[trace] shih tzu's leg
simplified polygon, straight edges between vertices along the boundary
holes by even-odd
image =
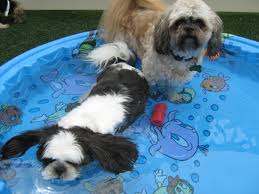
[[[154,99],[167,99],[168,97],[167,87],[168,88],[166,81],[150,81],[149,84],[149,89],[150,87],[149,91],[150,97]]]
[[[171,102],[176,103],[190,103],[196,95],[194,90],[191,88],[185,86],[187,85],[185,85],[188,81],[192,80],[193,76],[198,72],[193,71],[195,72],[190,72],[186,78],[186,79],[184,82],[180,82],[172,84],[169,84],[168,87],[167,91],[168,93],[168,98]]]
[[[181,93],[183,90],[184,89],[183,86],[169,86],[168,91],[168,97],[169,101],[173,102],[174,103],[181,104],[179,103],[184,103],[184,99],[182,93]]]

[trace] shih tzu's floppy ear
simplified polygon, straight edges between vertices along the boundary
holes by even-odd
[[[45,128],[41,130],[31,131],[26,132],[16,136],[7,141],[3,146],[0,151],[1,156],[2,155],[1,159],[9,159],[13,157],[17,157],[22,155],[30,148],[35,145],[39,144],[42,140],[47,138],[48,136],[52,134],[56,131],[58,127],[57,126],[53,126],[51,127]]]
[[[220,52],[222,44],[221,35],[221,34],[223,30],[223,23],[219,16],[215,14],[212,24],[213,26],[213,30],[211,38],[209,41],[207,49],[208,56],[210,57],[214,56],[218,53]]]
[[[170,54],[170,30],[169,23],[168,14],[166,14],[162,16],[157,24],[156,24],[154,32],[154,47],[157,53],[164,55],[166,55]]]
[[[132,170],[133,168],[134,163],[138,157],[138,153],[136,145],[127,139],[123,137],[116,136],[109,134],[101,134],[93,133],[92,135],[84,138],[84,141],[88,142],[87,146],[93,158],[99,161],[101,166],[106,170],[110,172],[117,173],[115,174],[119,173]]]

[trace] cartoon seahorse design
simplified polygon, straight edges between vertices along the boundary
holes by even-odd
[[[149,137],[153,145],[150,148],[150,152],[152,156],[158,151],[163,154],[174,159],[183,161],[192,158],[199,148],[202,152],[207,152],[208,150],[202,148],[208,148],[208,146],[199,146],[199,138],[196,130],[190,126],[186,124],[175,118],[177,111],[173,111],[168,114],[168,121],[160,128],[151,125],[151,132]],[[155,142],[152,136],[157,137]]]
[[[142,118],[140,122],[141,128],[149,126],[149,130],[145,130],[144,132],[147,136],[152,145],[151,145],[149,150],[151,155],[154,156],[158,152],[166,156],[176,160],[184,161],[189,159],[194,156],[198,149],[206,155],[208,152],[209,145],[199,145],[199,137],[197,132],[192,126],[188,125],[177,119],[176,120],[176,116],[177,111],[173,111],[168,114],[167,120],[162,127],[158,127],[150,125],[150,121],[147,116]]]

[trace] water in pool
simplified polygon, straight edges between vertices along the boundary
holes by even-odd
[[[41,194],[101,193],[156,194],[255,194],[259,193],[258,179],[259,175],[259,116],[259,46],[246,44],[230,38],[225,40],[225,48],[233,52],[214,60],[205,59],[202,73],[196,74],[194,80],[187,84],[182,92],[185,104],[172,104],[166,101],[168,107],[165,124],[160,128],[150,125],[149,118],[155,105],[159,100],[149,100],[144,114],[127,131],[125,135],[133,139],[138,145],[140,154],[133,171],[121,174],[116,176],[103,171],[97,162],[83,168],[80,178],[74,181],[66,182],[56,180],[50,181],[43,180],[40,173],[41,167],[35,156],[35,148],[30,149],[24,156],[7,161],[0,161],[0,179],[4,180],[15,194],[26,194],[30,193]],[[1,94],[0,102],[2,106],[0,110],[0,145],[16,134],[26,130],[39,128],[43,126],[54,124],[71,109],[80,96],[89,90],[94,83],[96,78],[95,69],[88,64],[76,58],[72,58],[69,51],[61,49],[49,55],[39,58],[33,68],[37,68],[31,76],[29,68],[27,74],[23,73],[22,81],[17,82],[19,75],[12,78],[7,85],[8,90]]]

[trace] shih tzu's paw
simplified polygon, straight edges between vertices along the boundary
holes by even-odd
[[[184,103],[185,102],[183,96],[183,95],[176,93],[172,94],[170,94],[169,97],[169,101],[173,103],[180,104]]]

